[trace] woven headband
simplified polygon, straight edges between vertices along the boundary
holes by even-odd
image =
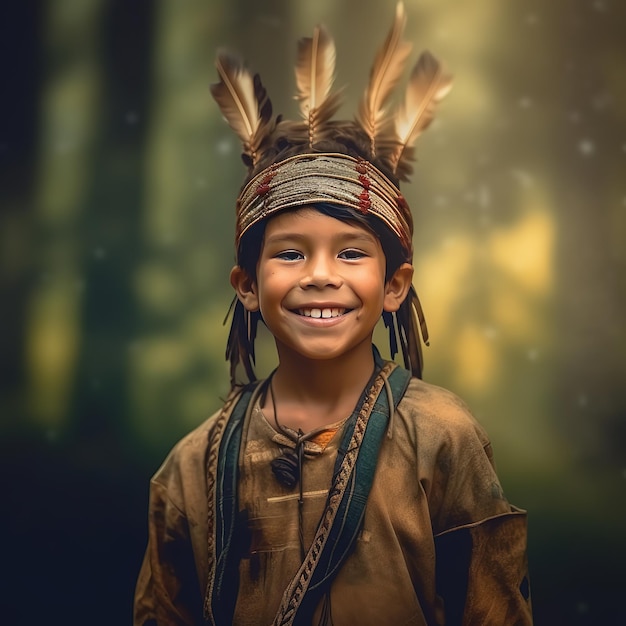
[[[412,249],[412,217],[406,201],[395,185],[381,172],[367,160],[339,153],[317,153],[296,155],[274,164],[257,174],[243,189],[237,202],[236,245],[252,225],[284,209],[319,203],[328,203],[351,208],[364,215],[372,214],[384,222],[398,238],[410,257]]]

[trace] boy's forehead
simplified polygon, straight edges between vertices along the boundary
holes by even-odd
[[[354,219],[350,219],[339,215],[333,215],[332,210],[322,212],[313,205],[307,205],[279,213],[269,217],[266,223],[265,234],[265,239],[282,231],[291,231],[295,234],[307,235],[312,227],[321,226],[327,231],[365,237],[378,240],[377,236],[369,226]]]
[[[290,221],[293,219],[297,219],[316,216],[317,215],[321,215],[321,213],[315,205],[303,205],[278,212],[271,215],[267,218],[267,224]]]

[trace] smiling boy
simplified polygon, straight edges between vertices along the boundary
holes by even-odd
[[[211,89],[225,117],[241,138],[249,174],[237,201],[236,246],[238,260],[229,277],[237,295],[227,349],[233,389],[221,410],[177,444],[151,481],[148,546],[136,588],[134,624],[281,625],[285,624],[384,625],[526,625],[532,623],[526,561],[526,514],[506,501],[495,471],[489,438],[461,401],[448,391],[423,382],[420,336],[428,338],[422,312],[412,282],[412,217],[398,185],[409,174],[412,142],[431,120],[434,105],[449,90],[449,80],[435,59],[425,52],[412,73],[405,106],[394,125],[383,123],[387,100],[409,51],[401,37],[405,17],[400,3],[390,34],[378,55],[356,121],[332,121],[339,102],[331,90],[335,47],[327,32],[318,27],[312,39],[301,39],[296,72],[303,122],[275,119],[260,80],[226,54],[218,57],[220,82]],[[275,339],[279,365],[265,380],[257,381],[254,370],[254,341],[258,322],[264,323]],[[405,368],[382,358],[371,339],[381,316],[389,331],[391,357],[401,351]],[[248,381],[237,382],[242,368]]]
[[[231,280],[240,300],[248,311],[259,311],[265,324],[274,337],[280,364],[272,378],[272,389],[280,402],[286,425],[305,432],[333,422],[351,413],[374,369],[372,333],[383,311],[395,312],[406,297],[411,284],[413,268],[406,262],[387,280],[385,274],[386,262],[380,241],[374,233],[361,226],[319,213],[314,207],[306,207],[281,213],[267,223],[255,278],[237,265],[232,271]]]

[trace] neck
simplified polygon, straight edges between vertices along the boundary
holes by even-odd
[[[305,432],[337,422],[351,414],[363,390],[374,370],[374,358],[370,342],[355,350],[332,359],[325,360],[308,359],[289,351],[279,351],[280,363],[274,376],[272,386],[274,391],[279,420],[282,424]],[[265,410],[271,412],[272,408],[266,405]]]

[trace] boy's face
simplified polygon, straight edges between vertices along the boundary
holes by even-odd
[[[256,281],[249,280],[245,292],[232,280],[246,308],[260,311],[265,323],[275,338],[279,356],[290,350],[309,359],[331,359],[361,348],[371,352],[372,333],[383,310],[396,311],[410,285],[412,270],[410,265],[404,267],[402,284],[393,278],[385,284],[385,256],[377,236],[359,225],[342,221],[322,214],[309,206],[280,214],[268,221],[258,263]]]

